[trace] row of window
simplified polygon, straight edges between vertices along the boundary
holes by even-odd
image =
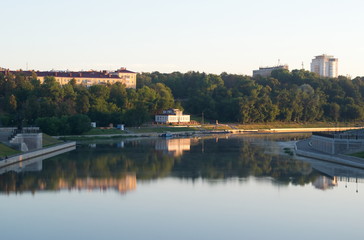
[[[155,118],[157,122],[176,122],[181,121],[186,122],[190,121],[190,116],[164,116],[156,115],[156,118]]]
[[[97,83],[113,83],[120,82],[120,80],[108,80],[92,79],[93,80],[87,79],[78,79],[74,81],[79,84],[84,83],[88,84]],[[70,82],[72,80],[70,79],[57,79],[59,83],[64,84],[66,84]],[[132,80],[130,81],[126,81],[126,85],[134,84],[136,82]]]

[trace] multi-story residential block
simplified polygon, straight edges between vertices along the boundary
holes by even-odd
[[[288,65],[277,65],[279,66],[269,67],[260,67],[259,70],[253,70],[253,77],[261,76],[264,77],[269,77],[271,74],[273,70],[283,69],[287,69],[288,71]]]
[[[60,71],[13,71],[5,70],[1,72],[5,73],[9,73],[22,72],[23,74],[31,76],[34,72],[37,76],[38,80],[43,84],[45,77],[54,77],[56,81],[63,85],[68,83],[73,79],[77,84],[81,84],[86,86],[90,86],[98,84],[113,84],[119,82],[123,84],[128,88],[136,88],[137,74],[124,68],[121,68],[116,71],[111,72],[109,71],[82,71],[78,72]]]
[[[337,78],[338,76],[338,59],[330,55],[323,54],[323,55],[316,56],[313,60],[312,58],[311,67],[311,72],[317,73],[318,74],[323,77]]]

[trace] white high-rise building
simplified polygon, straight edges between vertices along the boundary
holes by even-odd
[[[324,77],[337,78],[338,76],[338,59],[330,55],[323,54],[323,55],[316,56],[315,59],[312,59],[311,66],[311,72],[314,72]]]

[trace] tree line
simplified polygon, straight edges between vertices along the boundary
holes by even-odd
[[[77,84],[75,80],[71,80],[67,85],[61,85],[56,81],[54,77],[46,77],[41,85],[36,75],[28,76],[20,72],[16,73],[0,74],[0,122],[2,126],[20,126],[39,125],[44,132],[54,135],[79,134],[87,130],[90,125],[90,121],[97,122],[97,126],[108,126],[110,123],[117,124],[123,123],[129,126],[138,126],[145,122],[150,121],[151,116],[165,109],[174,107],[181,108],[178,102],[175,101],[170,89],[161,83],[151,84],[135,89],[126,88],[123,84],[119,83],[104,85],[95,85],[88,87]]]
[[[304,70],[296,70],[290,71],[281,69],[273,71],[270,77],[259,77],[253,78],[249,76],[223,73],[219,75],[194,72],[181,73],[177,72],[166,74],[156,72],[139,74],[138,79],[138,87],[147,86],[161,82],[171,89],[174,97],[180,101],[187,112],[197,115],[203,115],[209,119],[230,122],[250,123],[280,121],[289,122],[336,121],[354,121],[363,120],[364,116],[364,78],[358,77],[352,80],[343,76],[336,78],[326,78]]]
[[[218,75],[196,72],[179,73],[181,72],[165,73],[154,72],[137,74],[137,89],[128,89],[121,83],[102,85],[96,85],[89,87],[77,84],[74,80],[65,85],[61,85],[52,77],[45,77],[43,85],[37,79],[36,72],[29,76],[21,72],[11,73],[0,73],[0,119],[2,126],[34,125],[49,126],[53,124],[57,126],[52,128],[52,134],[61,134],[78,133],[84,131],[82,126],[75,128],[75,123],[94,121],[100,126],[106,126],[110,123],[118,124],[123,123],[129,126],[138,126],[146,122],[153,121],[153,115],[167,108],[179,108],[192,115],[199,116],[203,114],[207,119],[228,122],[250,123],[280,121],[289,122],[334,121],[361,121],[364,117],[364,78],[358,77],[352,80],[346,77],[332,78],[319,77],[317,74],[302,70],[274,70],[270,77],[258,77],[254,78],[243,75],[222,73]]]

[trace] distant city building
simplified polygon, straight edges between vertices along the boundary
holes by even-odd
[[[169,109],[163,111],[162,114],[155,115],[155,122],[158,123],[189,123],[190,121],[190,115],[184,115],[182,110],[176,109]]]
[[[54,77],[56,81],[63,85],[68,84],[73,78],[77,84],[81,84],[86,86],[90,86],[100,84],[113,84],[119,82],[123,84],[128,88],[136,88],[136,73],[128,70],[125,68],[121,68],[115,71],[82,71],[78,72],[58,71],[42,71],[44,72],[36,71],[37,72],[29,71],[18,71],[0,70],[2,72],[5,74],[10,73],[15,73],[20,72],[26,75],[30,76],[34,73],[36,74],[38,79],[43,84],[45,77]]]
[[[323,55],[316,56],[313,60],[312,58],[311,67],[311,72],[317,73],[318,74],[323,77],[337,78],[338,76],[338,59],[330,55],[323,54]]]
[[[263,77],[267,77],[271,76],[272,71],[275,70],[284,69],[289,70],[288,65],[277,65],[279,66],[269,67],[260,67],[259,70],[253,70],[253,77],[255,77],[259,75],[259,76]]]

